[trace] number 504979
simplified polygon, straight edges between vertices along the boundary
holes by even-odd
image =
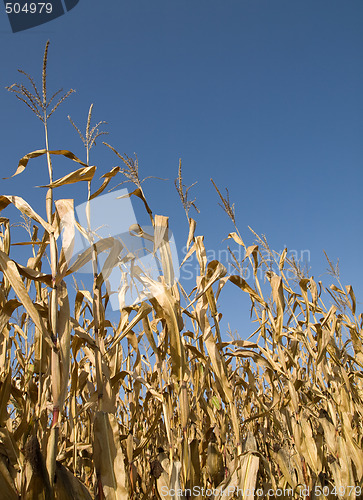
[[[43,13],[50,14],[53,8],[51,3],[47,3],[37,2],[26,3],[22,6],[17,2],[7,2],[5,6],[7,14],[17,14],[24,13],[35,14],[39,14]]]

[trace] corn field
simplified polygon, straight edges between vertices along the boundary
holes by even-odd
[[[120,253],[111,238],[95,243],[86,227],[78,229],[89,236],[89,246],[71,265],[66,257],[65,239],[61,239],[63,214],[75,211],[73,199],[56,199],[57,188],[80,182],[89,203],[120,178],[135,185],[130,196],[144,207],[156,234],[168,234],[168,217],[153,213],[139,178],[138,160],[122,154],[105,142],[123,163],[98,179],[90,158],[91,149],[102,132],[103,121],[93,126],[91,105],[84,135],[71,119],[87,151],[84,161],[68,150],[52,150],[48,138],[49,118],[72,92],[48,96],[47,81],[48,42],[44,53],[41,88],[28,73],[20,72],[27,85],[15,83],[7,89],[24,102],[44,125],[45,148],[31,152],[20,159],[15,175],[30,167],[32,159],[42,156],[49,174],[45,200],[45,217],[37,213],[23,198],[15,195],[0,195],[0,499],[104,499],[117,500],[156,499],[315,498],[359,499],[363,485],[363,380],[362,315],[356,311],[356,300],[352,287],[342,284],[336,267],[328,260],[335,283],[327,287],[304,271],[285,251],[280,254],[271,250],[265,238],[254,235],[254,244],[246,246],[238,229],[233,206],[213,182],[219,201],[231,223],[230,244],[242,248],[245,256],[231,275],[219,260],[208,261],[203,236],[197,234],[196,222],[188,213],[196,204],[188,198],[189,187],[184,186],[180,162],[175,185],[187,218],[188,235],[186,260],[196,258],[200,269],[191,290],[185,290],[179,281],[170,286],[172,266],[167,242],[161,253],[162,277],[151,284],[156,291],[151,298],[130,306],[120,307],[117,322],[110,321],[108,274],[97,265],[102,252],[115,265]],[[252,335],[246,340],[228,336],[217,302],[227,282],[240,289],[241,298],[250,300]],[[5,213],[10,204],[18,210],[27,225],[29,240],[15,243],[32,253],[26,262],[16,262],[12,256],[12,225]],[[61,156],[68,173],[72,161],[78,164],[76,170],[54,180],[52,158]],[[93,268],[88,289],[79,281],[77,271],[87,263]],[[247,269],[253,278],[245,279]]]

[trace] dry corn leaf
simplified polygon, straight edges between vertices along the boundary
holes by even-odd
[[[120,432],[118,422],[113,414],[98,411],[95,416],[94,427],[94,460],[97,473],[99,477],[106,500],[129,500],[128,485],[128,480],[125,468],[124,455],[121,448],[120,439]]]
[[[115,337],[112,341],[112,346],[113,346],[121,341],[136,325],[138,323],[150,313],[152,309],[150,305],[143,301],[137,311],[137,313],[135,316],[126,327],[122,329],[121,333]]]
[[[70,262],[73,255],[75,235],[74,200],[70,199],[55,200],[55,202],[57,217],[52,225],[54,225],[58,222],[55,234],[56,239],[62,230],[62,246],[57,269],[56,284],[60,283],[65,276]]]
[[[8,322],[14,311],[20,306],[21,306],[21,302],[15,299],[10,299],[10,300],[5,303],[7,304],[1,305],[0,316],[0,332],[4,331],[5,326]]]
[[[15,264],[4,252],[0,251],[0,267],[10,283],[19,300],[23,305],[39,330],[41,331],[44,339],[51,345],[53,344],[49,333],[45,328],[37,310],[34,305],[25,287]]]
[[[115,238],[110,237],[109,238],[105,238],[98,241],[96,243],[85,250],[80,254],[78,256],[75,261],[66,272],[66,276],[76,272],[84,266],[93,259],[94,253],[95,252],[98,254],[113,247]]]
[[[235,242],[241,246],[245,247],[246,248],[244,243],[239,235],[235,232],[232,232],[228,234],[227,239],[232,238]]]
[[[46,274],[36,271],[31,268],[23,266],[17,263],[15,263],[20,275],[28,279],[33,281],[37,281],[45,284],[49,286],[50,288],[52,285],[52,278],[51,274]]]
[[[196,222],[194,219],[190,218],[189,219],[189,230],[187,242],[186,247],[187,251],[188,250],[191,243],[194,239],[194,237],[196,226]]]
[[[142,200],[144,204],[146,210],[151,218],[152,218],[152,212],[144,196],[142,189],[138,188],[132,192],[122,196],[116,199],[128,198],[126,197],[136,196]]]
[[[85,486],[81,483],[79,479],[74,476],[70,471],[59,462],[56,462],[56,480],[54,488],[55,496],[55,500],[93,500],[89,492]]]
[[[93,193],[90,197],[90,201],[91,200],[95,198],[102,193],[109,183],[113,177],[117,175],[118,171],[119,173],[121,169],[120,167],[115,167],[111,169],[111,171],[101,176],[101,180],[103,178],[104,180],[102,184],[97,191]]]
[[[155,215],[154,222],[154,240],[153,253],[155,254],[158,249],[160,253],[161,263],[164,280],[167,287],[172,287],[175,282],[174,267],[169,240],[169,232],[168,217],[157,215]]]
[[[293,488],[296,488],[297,484],[292,467],[292,465],[289,451],[284,448],[280,448],[277,452],[278,453],[272,452],[275,460],[278,465],[283,476],[288,485]]]
[[[65,283],[63,280],[58,286],[58,301],[59,305],[58,320],[59,354],[60,358],[60,370],[61,368],[60,379],[61,383],[60,388],[60,408],[62,408],[67,395],[71,358],[70,354],[71,334],[70,311],[67,288]]]
[[[2,500],[18,500],[18,495],[15,487],[14,482],[5,464],[4,458],[0,454],[0,488],[1,496]]]
[[[352,286],[350,285],[348,286],[347,284],[346,288],[347,292],[351,299],[352,305],[352,311],[353,315],[355,314],[356,310],[356,301],[355,294],[354,294]]]
[[[307,462],[316,475],[319,475],[322,469],[322,465],[319,459],[316,444],[310,422],[308,420],[303,414],[300,419],[301,431],[302,429],[301,438],[301,446],[302,454],[305,458]]]
[[[12,204],[20,211],[25,215],[43,226],[43,227],[48,233],[52,233],[53,229],[51,225],[46,222],[42,217],[38,215],[26,201],[22,198],[18,196],[12,196],[0,195],[0,212],[10,204]]]
[[[246,281],[246,280],[237,275],[229,276],[229,280],[234,284],[250,295],[251,300],[255,300],[262,304],[265,308],[267,305],[263,299],[259,296],[257,292],[250,287]]]
[[[15,173],[10,177],[13,177],[23,172],[27,165],[29,160],[43,155],[47,153],[47,150],[43,149],[41,150],[37,150],[30,153],[21,158],[19,162],[18,167]],[[77,158],[74,154],[67,150],[56,150],[52,151],[49,151],[49,154],[54,155],[62,155],[86,167],[88,166]],[[9,178],[4,178],[7,179]]]
[[[172,361],[172,374],[176,377],[180,383],[188,373],[188,368],[186,362],[185,348],[182,342],[179,327],[179,320],[178,303],[169,290],[164,285],[160,293],[149,301],[155,306],[155,302],[159,306],[158,311],[162,318],[165,319],[167,325],[170,348],[170,354]]]
[[[31,500],[52,500],[53,494],[48,475],[43,455],[40,449],[39,441],[36,436],[32,436],[28,440],[25,447],[26,465],[25,472],[27,480],[26,487],[26,494],[25,498]]]
[[[11,371],[9,370],[7,374],[4,376],[0,382],[0,426],[4,427],[6,422],[9,417],[7,407],[9,401],[11,390]]]
[[[58,179],[47,185],[37,186],[39,187],[54,188],[83,181],[91,181],[93,177],[96,170],[96,166],[87,166],[72,172]]]

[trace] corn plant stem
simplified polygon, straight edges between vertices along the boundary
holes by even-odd
[[[51,266],[52,282],[49,313],[49,319],[53,344],[51,354],[51,375],[53,403],[53,410],[51,428],[51,433],[49,438],[47,454],[47,468],[49,476],[50,484],[53,488],[59,433],[58,425],[60,410],[60,389],[61,385],[60,362],[58,348],[57,327],[58,305],[58,301],[56,281],[58,252],[54,232],[49,234],[50,240],[50,262]],[[49,145],[47,119],[46,110],[44,111],[44,122],[47,163],[49,176],[49,183],[51,184],[53,180],[53,172],[51,159],[49,151]],[[46,197],[46,208],[48,223],[52,225],[53,197],[53,188],[49,187]]]
[[[143,318],[142,321],[144,331],[147,337],[152,349],[156,359],[156,364],[158,376],[159,381],[160,389],[164,389],[163,388],[162,361],[160,356],[160,352],[158,347],[157,347],[147,318]],[[171,461],[173,458],[173,439],[170,424],[171,420],[172,420],[166,400],[166,396],[162,390],[163,396],[162,406],[163,408],[164,418],[166,431],[170,449],[171,451]]]
[[[234,402],[229,400],[228,403],[230,409],[232,420],[232,424],[233,430],[235,434],[235,438],[237,441],[237,455],[241,455],[242,451],[241,436],[239,423],[238,419],[237,412]],[[221,338],[217,316],[216,304],[214,294],[212,288],[207,291],[206,296],[209,307],[213,317],[217,335],[219,342],[221,346]],[[206,270],[201,256],[197,249],[197,257],[199,262],[200,268],[200,276],[206,276]],[[221,357],[222,366],[225,373],[227,376],[227,368],[225,362],[224,357]],[[194,244],[196,244],[196,240],[194,236],[192,240]],[[237,232],[239,230],[236,228]]]
[[[41,408],[41,402],[43,383],[42,369],[43,359],[43,341],[42,337],[40,337],[39,346],[40,352],[39,357],[40,361],[39,362],[39,374],[38,395],[38,405],[37,418],[40,418]]]
[[[103,383],[102,366],[102,362],[100,346],[100,307],[101,295],[100,290],[97,285],[97,272],[94,276],[93,297],[93,309],[94,325],[95,339],[97,347],[97,351],[95,357],[95,362],[97,389],[98,399],[99,411],[103,411]],[[94,249],[94,253],[96,256],[96,252]]]
[[[57,247],[55,238],[53,232],[50,235],[50,254],[52,281],[50,308],[50,321],[53,344],[51,359],[52,375],[53,409],[53,413],[52,428],[58,423],[59,416],[60,378],[60,370],[57,343],[57,324],[58,302],[56,282],[57,264]],[[49,151],[49,142],[48,133],[47,118],[45,115],[44,121],[47,162],[48,167],[49,179],[50,185],[53,181],[53,172],[51,159]],[[53,190],[50,186],[47,193],[46,206],[48,223],[52,225],[53,194]]]
[[[77,465],[78,467],[77,458],[78,451],[77,453],[78,445],[78,425],[77,421],[75,421],[74,430],[74,441],[73,460],[73,465],[75,475],[77,472]]]
[[[97,347],[97,351],[95,355],[95,362],[98,403],[99,411],[103,411],[103,393],[104,389],[102,369],[102,362],[100,346],[100,316],[102,295],[97,283],[98,273],[98,259],[96,247],[93,240],[93,236],[91,230],[90,200],[91,196],[91,181],[88,181],[88,196],[86,208],[86,214],[89,238],[92,245],[92,265],[94,281],[93,286],[92,307],[93,311],[95,340]],[[86,162],[89,166],[90,154],[90,150],[87,144],[87,155]]]

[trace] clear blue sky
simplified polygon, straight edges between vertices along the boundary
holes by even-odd
[[[187,234],[186,219],[174,187],[179,158],[182,158],[185,183],[199,182],[192,190],[201,213],[197,218],[197,234],[204,234],[207,248],[218,252],[222,240],[234,228],[220,208],[210,177],[221,188],[228,187],[231,201],[235,202],[237,222],[244,239],[250,244],[255,241],[247,226],[266,235],[273,249],[282,250],[284,246],[297,251],[309,250],[312,275],[328,283],[323,248],[334,261],[339,258],[343,284],[352,284],[361,308],[363,293],[362,235],[363,127],[363,4],[361,0],[146,0],[112,1],[80,0],[79,4],[66,15],[40,27],[13,34],[3,9],[0,16],[1,64],[0,106],[2,118],[0,177],[12,175],[20,157],[32,150],[44,147],[41,123],[3,87],[23,79],[15,70],[22,68],[39,80],[45,41],[50,40],[48,75],[50,89],[73,88],[77,90],[50,120],[50,145],[52,149],[66,148],[84,159],[83,147],[67,119],[68,114],[83,128],[89,105],[94,102],[94,120],[107,120],[109,133],[107,140],[121,152],[138,154],[141,176],[153,175],[170,179],[166,182],[150,179],[143,186],[153,212],[170,216],[170,225],[175,234],[181,257]],[[32,161],[21,177],[1,182],[1,194],[19,194],[44,215],[43,191],[32,187],[48,182],[44,159]],[[246,296],[230,285],[221,300],[224,330],[229,320],[233,329],[241,327],[241,320],[235,311],[248,304]],[[97,177],[119,164],[117,158],[102,146],[100,140],[90,162],[98,166]],[[83,184],[72,190],[58,190],[57,197],[75,197],[81,204],[85,199],[87,187]],[[74,168],[73,162],[58,160],[55,164],[57,178]]]

